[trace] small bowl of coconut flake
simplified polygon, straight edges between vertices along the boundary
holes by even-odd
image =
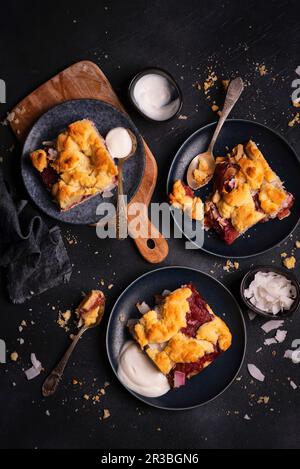
[[[300,300],[300,286],[297,280],[292,273],[286,271],[280,268],[272,266],[258,266],[249,270],[242,280],[240,290],[242,300],[248,309],[257,314],[270,318],[279,317],[283,319],[290,316],[298,309]]]

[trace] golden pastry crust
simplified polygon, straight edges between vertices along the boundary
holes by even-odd
[[[47,156],[45,150],[38,150],[32,153],[31,157],[33,164],[41,173],[45,167],[45,162],[51,166],[60,176],[59,181],[52,186],[52,194],[62,210],[66,210],[83,200],[99,193],[115,183],[115,179],[118,173],[117,167],[106,148],[103,139],[92,122],[86,119],[69,124],[66,130],[58,135],[56,142],[57,157],[52,161],[47,161]]]
[[[230,331],[228,327],[222,319],[216,316],[215,316],[213,320],[204,324],[198,329],[196,338],[199,340],[207,341],[215,345],[219,346],[220,350],[225,351],[231,346],[232,340],[232,336]]]
[[[216,353],[226,351],[231,345],[232,337],[230,332],[224,321],[214,314],[210,307],[206,304],[208,317],[207,322],[204,323],[194,331],[194,336],[186,335],[184,329],[187,325],[186,316],[190,311],[190,306],[188,300],[193,293],[191,288],[184,286],[172,292],[165,299],[159,314],[152,310],[145,314],[133,328],[133,333],[134,337],[141,347],[156,365],[162,373],[167,374],[178,364],[196,363],[201,359],[207,355],[207,361],[202,362],[204,367],[210,364],[213,360]]]
[[[259,194],[259,200],[262,208],[266,213],[271,214],[278,212],[286,198],[286,192],[280,188],[268,183],[266,183],[262,188]]]
[[[242,233],[260,221],[265,217],[265,214],[258,211],[255,208],[254,202],[253,201],[248,204],[237,207],[232,211],[231,216],[231,220],[232,224],[236,230]]]
[[[189,310],[189,304],[187,300],[192,294],[192,292],[189,288],[185,287],[174,291],[166,297],[161,307],[160,314],[153,310],[146,313],[134,327],[135,338],[142,348],[149,344],[158,343],[156,344],[162,343],[167,341],[182,328],[186,326],[186,314]]]
[[[151,358],[160,370],[165,374],[169,373],[173,366],[177,363],[193,363],[202,358],[206,354],[214,353],[214,345],[208,341],[189,337],[181,333],[176,333],[169,341],[163,351],[160,351],[149,347],[146,351],[147,355]]]
[[[177,180],[174,184],[172,193],[169,195],[170,203],[175,207],[180,209],[189,214],[190,218],[197,220],[202,220],[204,216],[204,206],[202,200],[198,197],[192,197],[186,194],[185,188],[181,180]]]
[[[264,177],[267,182],[272,182],[278,180],[278,176],[273,172],[268,163],[261,152],[257,146],[254,142],[250,140],[245,146],[245,151],[248,157],[255,162],[259,162],[262,165],[264,173]]]
[[[82,301],[77,308],[77,312],[86,327],[88,327],[96,323],[98,318],[100,309],[103,305],[105,298],[101,290],[91,290]]]
[[[211,201],[215,204],[221,217],[230,220],[234,228],[238,233],[242,233],[263,219],[269,216],[276,216],[284,206],[284,202],[287,197],[287,193],[282,184],[279,178],[272,170],[255,143],[251,140],[244,145],[240,144],[236,146],[226,158],[220,156],[216,161],[217,165],[228,162],[229,164],[227,171],[235,172],[234,177],[235,187],[224,184],[223,188],[217,187],[214,193],[208,198],[208,202]],[[209,211],[210,206],[206,203],[206,210]],[[231,181],[227,175],[227,183]],[[224,179],[226,182],[226,175]]]
[[[43,150],[37,150],[33,152],[30,155],[33,166],[40,172],[41,172],[46,168],[48,164],[46,152]]]
[[[223,193],[223,200],[229,205],[233,207],[238,207],[247,204],[251,203],[253,201],[250,189],[250,186],[246,183],[240,185],[235,189],[228,193]]]

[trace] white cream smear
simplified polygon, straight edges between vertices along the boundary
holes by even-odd
[[[170,390],[170,386],[165,375],[160,372],[151,362],[150,360],[143,352],[135,342],[131,341],[127,341],[122,348],[120,353],[119,360],[118,371],[117,373],[120,380],[126,387],[141,395],[148,397],[158,397],[165,394]]]
[[[131,137],[129,133],[126,128],[120,127],[116,127],[108,132],[105,141],[108,150],[112,158],[117,158],[115,159],[124,158],[131,153],[133,144]]]
[[[133,97],[138,107],[145,115],[154,120],[161,121],[169,119],[177,112],[180,102],[179,98],[172,100],[172,92],[174,88],[171,82],[166,78],[157,74],[148,74],[141,77],[136,83],[133,90]]]

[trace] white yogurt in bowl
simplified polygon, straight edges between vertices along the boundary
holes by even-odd
[[[137,109],[145,116],[154,121],[165,121],[170,119],[176,115],[180,109],[182,104],[181,94],[177,85],[171,76],[164,72],[159,70],[152,69],[147,72],[145,72],[135,77],[130,86],[130,95],[133,102]]]

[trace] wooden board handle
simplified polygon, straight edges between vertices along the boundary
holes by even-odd
[[[107,78],[95,63],[88,61],[81,61],[69,67],[52,78],[47,82],[42,85],[25,98],[15,107],[11,114],[15,117],[10,122],[11,127],[19,140],[24,141],[28,132],[33,124],[39,116],[55,105],[70,99],[88,98],[93,99],[99,99],[113,105],[122,112],[126,112],[119,100]],[[157,176],[157,166],[154,156],[144,141],[145,153],[145,168],[143,177],[139,187],[131,203],[142,203],[148,206],[150,202],[156,184]],[[135,242],[142,256],[151,263],[157,263],[163,261],[168,253],[168,245],[166,241],[159,232],[154,240],[154,245],[153,249],[148,247],[148,237],[136,239]],[[147,215],[143,219],[150,232],[151,224]]]
[[[169,249],[168,243],[161,233],[157,229],[151,222],[148,217],[145,215],[142,222],[144,231],[144,228],[149,236],[133,237],[133,239],[139,251],[143,258],[149,262],[154,264],[159,263],[165,260],[168,255]],[[130,216],[129,219],[130,222]]]

